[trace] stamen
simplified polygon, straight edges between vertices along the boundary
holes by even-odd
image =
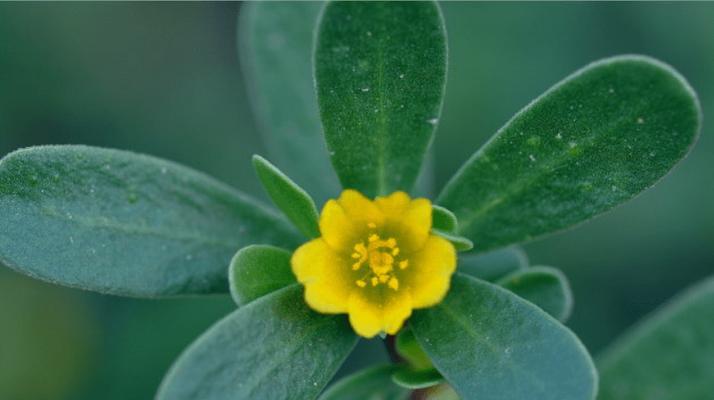
[[[388,286],[392,289],[396,291],[399,287],[399,282],[397,278],[396,277],[392,277],[389,281]]]
[[[369,222],[367,225],[368,227],[372,229],[376,228],[376,224],[373,222]]]
[[[356,261],[352,266],[352,271],[357,271],[361,269],[362,265],[366,263],[369,268],[361,278],[354,282],[358,287],[363,288],[369,284],[374,287],[380,284],[385,284],[390,288],[397,291],[399,287],[399,281],[395,275],[396,263],[401,270],[408,268],[408,260],[401,260],[397,262],[396,258],[400,253],[400,249],[397,245],[397,241],[394,237],[390,237],[384,240],[376,233],[371,233],[367,238],[367,243],[361,242],[354,245],[354,251],[350,256]],[[376,228],[376,224],[370,221],[367,225],[371,228]]]

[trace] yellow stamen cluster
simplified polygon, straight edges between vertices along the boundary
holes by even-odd
[[[364,264],[368,264],[369,269],[354,282],[358,287],[362,288],[366,287],[368,282],[374,287],[380,284],[387,284],[390,289],[399,290],[399,281],[395,273],[395,262],[400,270],[408,268],[408,259],[404,259],[396,260],[400,253],[400,249],[395,238],[391,237],[385,240],[381,238],[379,234],[375,233],[376,224],[371,222],[367,225],[372,231],[368,236],[366,245],[364,241],[357,242],[353,247],[354,251],[351,256],[355,261],[352,265],[352,271],[359,271]]]

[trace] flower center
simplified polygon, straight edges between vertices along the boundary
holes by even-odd
[[[399,281],[395,274],[395,267],[401,270],[408,268],[408,260],[399,257],[400,251],[395,238],[390,237],[385,240],[379,234],[372,232],[368,237],[366,243],[363,241],[357,243],[353,246],[354,251],[351,256],[356,261],[352,266],[353,271],[360,271],[364,265],[368,266],[363,275],[354,282],[360,288],[366,287],[368,283],[374,287],[381,284],[385,284],[390,288],[397,291],[399,287]],[[368,227],[373,230],[377,227],[374,223],[369,223]]]

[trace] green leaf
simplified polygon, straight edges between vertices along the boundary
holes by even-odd
[[[411,195],[415,197],[425,197],[430,199],[435,197],[435,181],[436,169],[435,165],[434,148],[430,147],[425,153],[421,168],[415,183]]]
[[[252,245],[239,250],[232,260],[229,269],[230,292],[236,303],[241,306],[245,305],[252,301],[296,282],[290,266],[291,253],[283,249],[265,245]]]
[[[708,279],[688,289],[650,316],[646,318],[615,342],[600,358],[598,363],[602,378],[600,400],[691,400],[710,399],[714,391],[714,310],[714,277]]]
[[[129,152],[80,146],[44,146],[15,151],[0,161],[0,262],[32,277],[63,285],[113,294],[145,297],[222,292],[228,292],[226,268],[236,250],[252,243],[264,243],[293,248],[301,241],[284,220],[249,198],[208,176],[170,162]]]
[[[471,254],[465,255],[460,255],[458,259],[458,271],[484,280],[494,281],[512,272],[527,268],[529,263],[527,256],[523,250],[518,246],[501,249],[482,254],[475,255]]]
[[[446,208],[434,205],[432,207],[432,233],[442,237],[448,240],[453,244],[457,251],[467,251],[473,249],[473,243],[468,238],[458,235],[457,230],[458,225],[457,220],[454,214]]]
[[[446,73],[446,37],[440,10],[435,2],[402,3],[398,2],[330,2],[325,8],[318,27],[315,55],[315,73],[319,109],[332,162],[344,188],[355,188],[370,197],[387,194],[396,190],[410,191],[418,174],[422,160],[431,141],[440,114]]]
[[[562,272],[552,267],[537,266],[530,268],[514,272],[498,280],[497,284],[509,290],[524,299],[536,305],[558,320],[563,322],[567,320],[572,312],[573,302],[572,293],[569,282]]]
[[[392,373],[397,369],[397,365],[389,364],[368,368],[343,378],[331,386],[320,396],[319,400],[407,400],[409,391],[392,383]]]
[[[502,288],[458,273],[452,281],[452,287],[444,301],[435,307],[416,311],[410,320],[410,324],[418,340],[436,367],[462,398],[469,399],[522,399],[577,400],[594,399],[597,386],[597,375],[587,351],[573,333],[540,309]]]
[[[478,251],[484,251],[558,231],[587,220],[628,200],[654,184],[688,153],[699,133],[700,113],[696,95],[683,78],[671,68],[653,59],[637,56],[620,56],[593,63],[562,81],[521,111],[463,166],[442,191],[437,202],[454,212],[459,222],[459,232],[473,241]]]
[[[309,194],[296,184],[286,175],[266,160],[258,155],[253,155],[253,164],[260,180],[263,186],[273,202],[302,233],[310,238],[315,238],[320,236],[318,224],[318,212],[315,204]]]
[[[284,171],[289,171],[292,178],[320,202],[334,196],[340,189],[337,177],[331,166],[320,121],[312,69],[312,58],[315,25],[323,6],[323,2],[247,2],[242,4],[238,27],[238,40],[241,60],[256,117],[265,139],[270,159]]]
[[[431,361],[417,341],[411,328],[407,325],[397,334],[395,341],[395,349],[398,355],[404,359],[408,364],[410,366],[416,369],[429,369],[434,367]]]
[[[164,379],[157,395],[157,400],[187,400],[294,399],[299,400],[314,399],[335,373],[358,341],[344,316],[318,314],[308,308],[303,298],[301,287],[296,284],[273,293],[237,310],[220,321],[201,336],[180,356]]]
[[[457,251],[467,251],[473,249],[473,243],[469,239],[462,236],[457,235],[433,229],[432,232],[434,234],[444,238],[451,242],[453,244]]]
[[[397,385],[410,389],[421,389],[434,386],[444,381],[443,377],[437,370],[432,368],[428,369],[414,369],[407,367],[402,367],[393,373],[392,378]]]
[[[456,216],[452,212],[445,208],[437,205],[432,205],[432,228],[438,230],[446,232],[455,232],[458,226]]]

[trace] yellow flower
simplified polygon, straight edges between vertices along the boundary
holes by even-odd
[[[344,190],[338,200],[329,200],[323,208],[319,223],[321,236],[303,245],[294,252],[291,262],[293,271],[297,278],[305,287],[305,300],[310,307],[321,313],[347,313],[352,327],[359,335],[369,338],[381,332],[395,334],[411,314],[413,309],[429,307],[441,302],[448,290],[451,276],[456,268],[456,253],[453,245],[445,239],[430,233],[432,222],[432,206],[428,199],[411,199],[405,192],[396,192],[386,197],[377,197],[373,202],[354,190]]]

